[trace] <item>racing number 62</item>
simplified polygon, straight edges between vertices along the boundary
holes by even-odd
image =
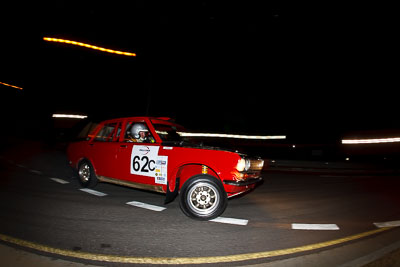
[[[138,172],[140,169],[140,172],[145,172],[154,171],[155,169],[155,161],[153,160],[148,160],[150,159],[146,156],[142,156],[141,159],[139,156],[135,156],[133,159],[132,166],[134,171]]]

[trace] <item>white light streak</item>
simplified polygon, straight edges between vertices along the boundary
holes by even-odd
[[[372,144],[385,143],[389,143],[400,142],[400,137],[395,137],[393,138],[384,138],[366,139],[344,139],[342,140],[342,144]]]
[[[80,119],[84,119],[88,117],[85,115],[81,115],[65,114],[53,114],[52,117],[55,118],[65,118]]]
[[[194,133],[182,132],[178,132],[179,135],[186,137],[208,137],[227,138],[246,139],[258,140],[262,140],[281,139],[286,139],[286,136],[282,135],[272,136],[265,136],[245,135],[228,134],[210,133]]]

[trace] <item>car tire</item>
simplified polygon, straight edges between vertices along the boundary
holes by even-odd
[[[180,193],[180,207],[184,214],[192,218],[199,220],[208,220],[213,219],[221,215],[227,207],[227,195],[221,182],[213,176],[207,175],[196,175],[185,182],[182,187]]]
[[[89,160],[83,160],[79,163],[78,168],[78,179],[80,183],[83,187],[92,188],[93,188],[97,185],[98,181],[98,179],[96,175],[93,167]]]

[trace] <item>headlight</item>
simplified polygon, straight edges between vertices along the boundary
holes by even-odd
[[[251,161],[248,159],[241,158],[238,162],[236,168],[239,172],[245,171],[249,170],[249,169],[251,165]]]

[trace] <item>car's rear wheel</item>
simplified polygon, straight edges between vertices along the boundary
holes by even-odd
[[[214,177],[209,175],[198,175],[191,178],[182,186],[180,194],[180,206],[182,210],[187,216],[200,220],[208,220],[216,218],[223,213],[227,205],[227,195],[221,182]]]
[[[80,183],[83,187],[94,188],[97,184],[98,183],[98,179],[94,171],[94,169],[90,161],[86,160],[82,160],[79,164],[78,169],[78,179]]]

